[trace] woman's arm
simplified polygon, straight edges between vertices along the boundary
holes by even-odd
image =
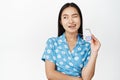
[[[101,45],[98,39],[93,35],[92,34],[91,47],[91,56],[90,56],[88,64],[83,68],[82,72],[82,76],[83,80],[91,80],[94,75],[95,69],[96,60],[97,58],[99,49]]]
[[[96,60],[97,56],[96,53],[91,53],[91,56],[90,56],[88,64],[83,68],[82,72],[82,76],[83,80],[91,80],[94,75],[95,69]]]
[[[84,80],[82,78],[74,77],[66,75],[55,70],[55,64],[47,60],[45,62],[45,67],[46,73],[48,80]]]

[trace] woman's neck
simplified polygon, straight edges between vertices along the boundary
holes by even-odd
[[[71,33],[65,32],[65,34],[67,41],[71,41],[69,42],[73,41],[77,41],[77,37],[78,33],[77,32],[75,33]]]

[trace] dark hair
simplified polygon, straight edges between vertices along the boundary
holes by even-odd
[[[61,17],[63,10],[67,8],[68,7],[74,7],[78,12],[80,16],[81,21],[80,19],[81,23],[79,30],[78,28],[78,33],[83,34],[83,30],[82,27],[83,23],[81,10],[80,9],[75,3],[68,3],[64,4],[59,13],[58,20],[58,36],[62,35],[65,31],[65,30],[61,24],[60,21],[61,21]],[[83,38],[83,35],[80,36]]]

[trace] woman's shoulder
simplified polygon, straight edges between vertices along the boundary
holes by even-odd
[[[81,45],[85,48],[86,46],[86,48],[90,48],[91,45],[90,42],[87,41],[82,38],[80,38],[79,43]]]
[[[52,43],[56,42],[58,39],[58,37],[49,37],[47,40],[47,42]]]
[[[90,42],[87,41],[83,38],[79,37],[79,43],[85,45],[90,45]]]

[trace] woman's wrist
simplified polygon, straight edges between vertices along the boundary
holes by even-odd
[[[98,55],[98,51],[91,51],[91,55],[97,57]]]

